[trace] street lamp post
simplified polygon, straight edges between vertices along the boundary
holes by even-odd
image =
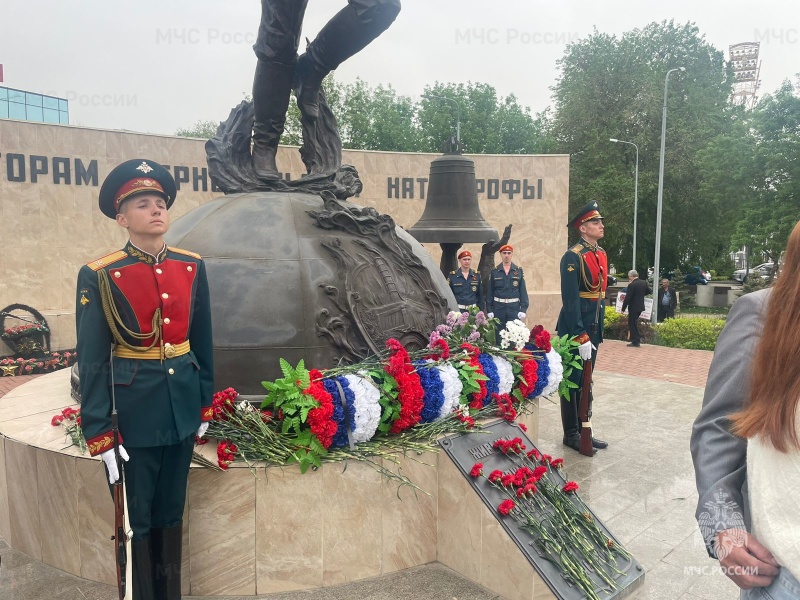
[[[660,279],[660,255],[663,188],[665,153],[666,122],[667,112],[667,93],[669,77],[671,73],[676,71],[685,72],[685,67],[677,67],[669,70],[665,77],[664,96],[662,118],[661,147],[658,188],[655,245],[654,269],[653,288],[656,289],[656,284]],[[654,326],[657,322],[657,308],[654,304],[651,314],[651,321]]]
[[[457,126],[456,139],[460,148],[460,106],[458,102],[454,99],[430,94],[424,94],[420,97],[428,99],[436,99],[446,101],[455,104],[457,111]]]
[[[635,175],[635,190],[634,207],[633,230],[632,269],[636,270],[637,235],[638,196],[638,177],[639,155],[638,145],[632,142],[611,138],[609,141],[616,143],[628,144],[634,146],[636,150]]]

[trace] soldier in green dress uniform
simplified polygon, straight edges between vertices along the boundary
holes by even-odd
[[[460,265],[459,269],[451,271],[447,278],[448,283],[455,296],[459,309],[463,311],[473,306],[477,306],[480,310],[484,310],[484,301],[481,274],[471,269],[472,255],[470,251],[462,250],[457,257]]]
[[[581,358],[585,361],[591,360],[594,366],[598,348],[603,339],[604,311],[604,297],[608,279],[608,264],[606,252],[597,244],[604,235],[604,226],[598,203],[593,201],[582,208],[567,226],[575,228],[581,235],[579,242],[568,249],[562,258],[560,264],[562,307],[558,318],[557,331],[560,336],[568,335],[581,344],[578,350]],[[561,416],[564,433],[563,444],[579,451],[580,439],[580,423],[578,415],[581,391],[580,387],[571,391],[569,400],[561,399]],[[572,381],[580,386],[582,382],[582,371],[573,370]],[[607,442],[593,438],[593,448],[607,448]]]
[[[106,178],[99,194],[100,211],[128,230],[129,240],[125,247],[82,266],[78,275],[76,313],[78,358],[82,404],[82,426],[90,453],[103,459],[110,484],[120,478],[115,459],[111,420],[112,394],[118,414],[121,456],[126,462],[124,468],[128,513],[132,530],[133,598],[180,599],[182,524],[189,467],[196,434],[202,438],[212,417],[213,371],[211,318],[205,266],[199,254],[165,246],[164,236],[170,224],[167,210],[175,200],[177,186],[167,169],[152,160],[135,159],[117,166]]]

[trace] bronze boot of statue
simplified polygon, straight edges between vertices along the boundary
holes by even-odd
[[[252,163],[256,176],[263,181],[273,181],[281,179],[276,164],[275,159],[280,138],[284,128],[295,68],[295,64],[285,64],[259,59],[255,74],[253,86],[253,101],[255,116],[253,131]]]
[[[314,40],[309,44],[305,53],[298,60],[295,90],[298,106],[304,118],[314,122],[319,116],[319,95],[323,79],[344,61],[360,51],[387,29],[399,14],[400,8],[400,0],[372,0],[368,2],[357,2],[349,4],[335,15],[323,28]]]

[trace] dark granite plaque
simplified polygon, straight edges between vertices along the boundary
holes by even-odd
[[[471,477],[470,472],[475,463],[482,463],[485,475],[497,469],[503,473],[515,471],[517,466],[512,459],[493,447],[494,442],[499,439],[521,438],[528,452],[536,447],[522,430],[516,425],[503,420],[487,423],[481,432],[461,434],[441,439],[439,443],[471,484],[473,488],[552,591],[558,598],[568,600],[579,600],[587,597],[580,588],[564,579],[558,567],[543,556],[533,543],[534,537],[511,516],[503,516],[496,509],[507,496],[488,481],[486,477]],[[621,573],[614,578],[617,588],[613,589],[601,581],[595,573],[588,569],[598,595],[602,600],[626,598],[644,582],[644,570],[633,557],[627,558],[619,556],[616,567]],[[615,542],[620,543],[594,514],[590,507],[584,505],[576,495],[572,494],[567,497],[585,512],[586,508],[604,533]],[[560,469],[550,468],[545,476],[556,485],[562,488],[567,481]]]

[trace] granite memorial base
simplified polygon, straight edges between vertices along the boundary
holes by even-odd
[[[394,469],[399,469],[427,494],[389,481],[363,463],[329,464],[301,475],[297,466],[250,469],[236,462],[226,473],[194,465],[190,472],[184,524],[183,593],[189,595],[254,595],[321,588],[369,578],[438,561],[508,600],[529,600],[555,597],[449,457],[440,452],[401,457]],[[62,428],[51,426],[51,416],[72,404],[68,369],[35,378],[0,398],[0,533],[16,550],[81,578],[112,584],[116,581],[112,551],[113,509],[101,462],[69,445]],[[532,439],[538,439],[538,403],[522,418]],[[202,448],[207,457],[216,459],[213,441]]]

